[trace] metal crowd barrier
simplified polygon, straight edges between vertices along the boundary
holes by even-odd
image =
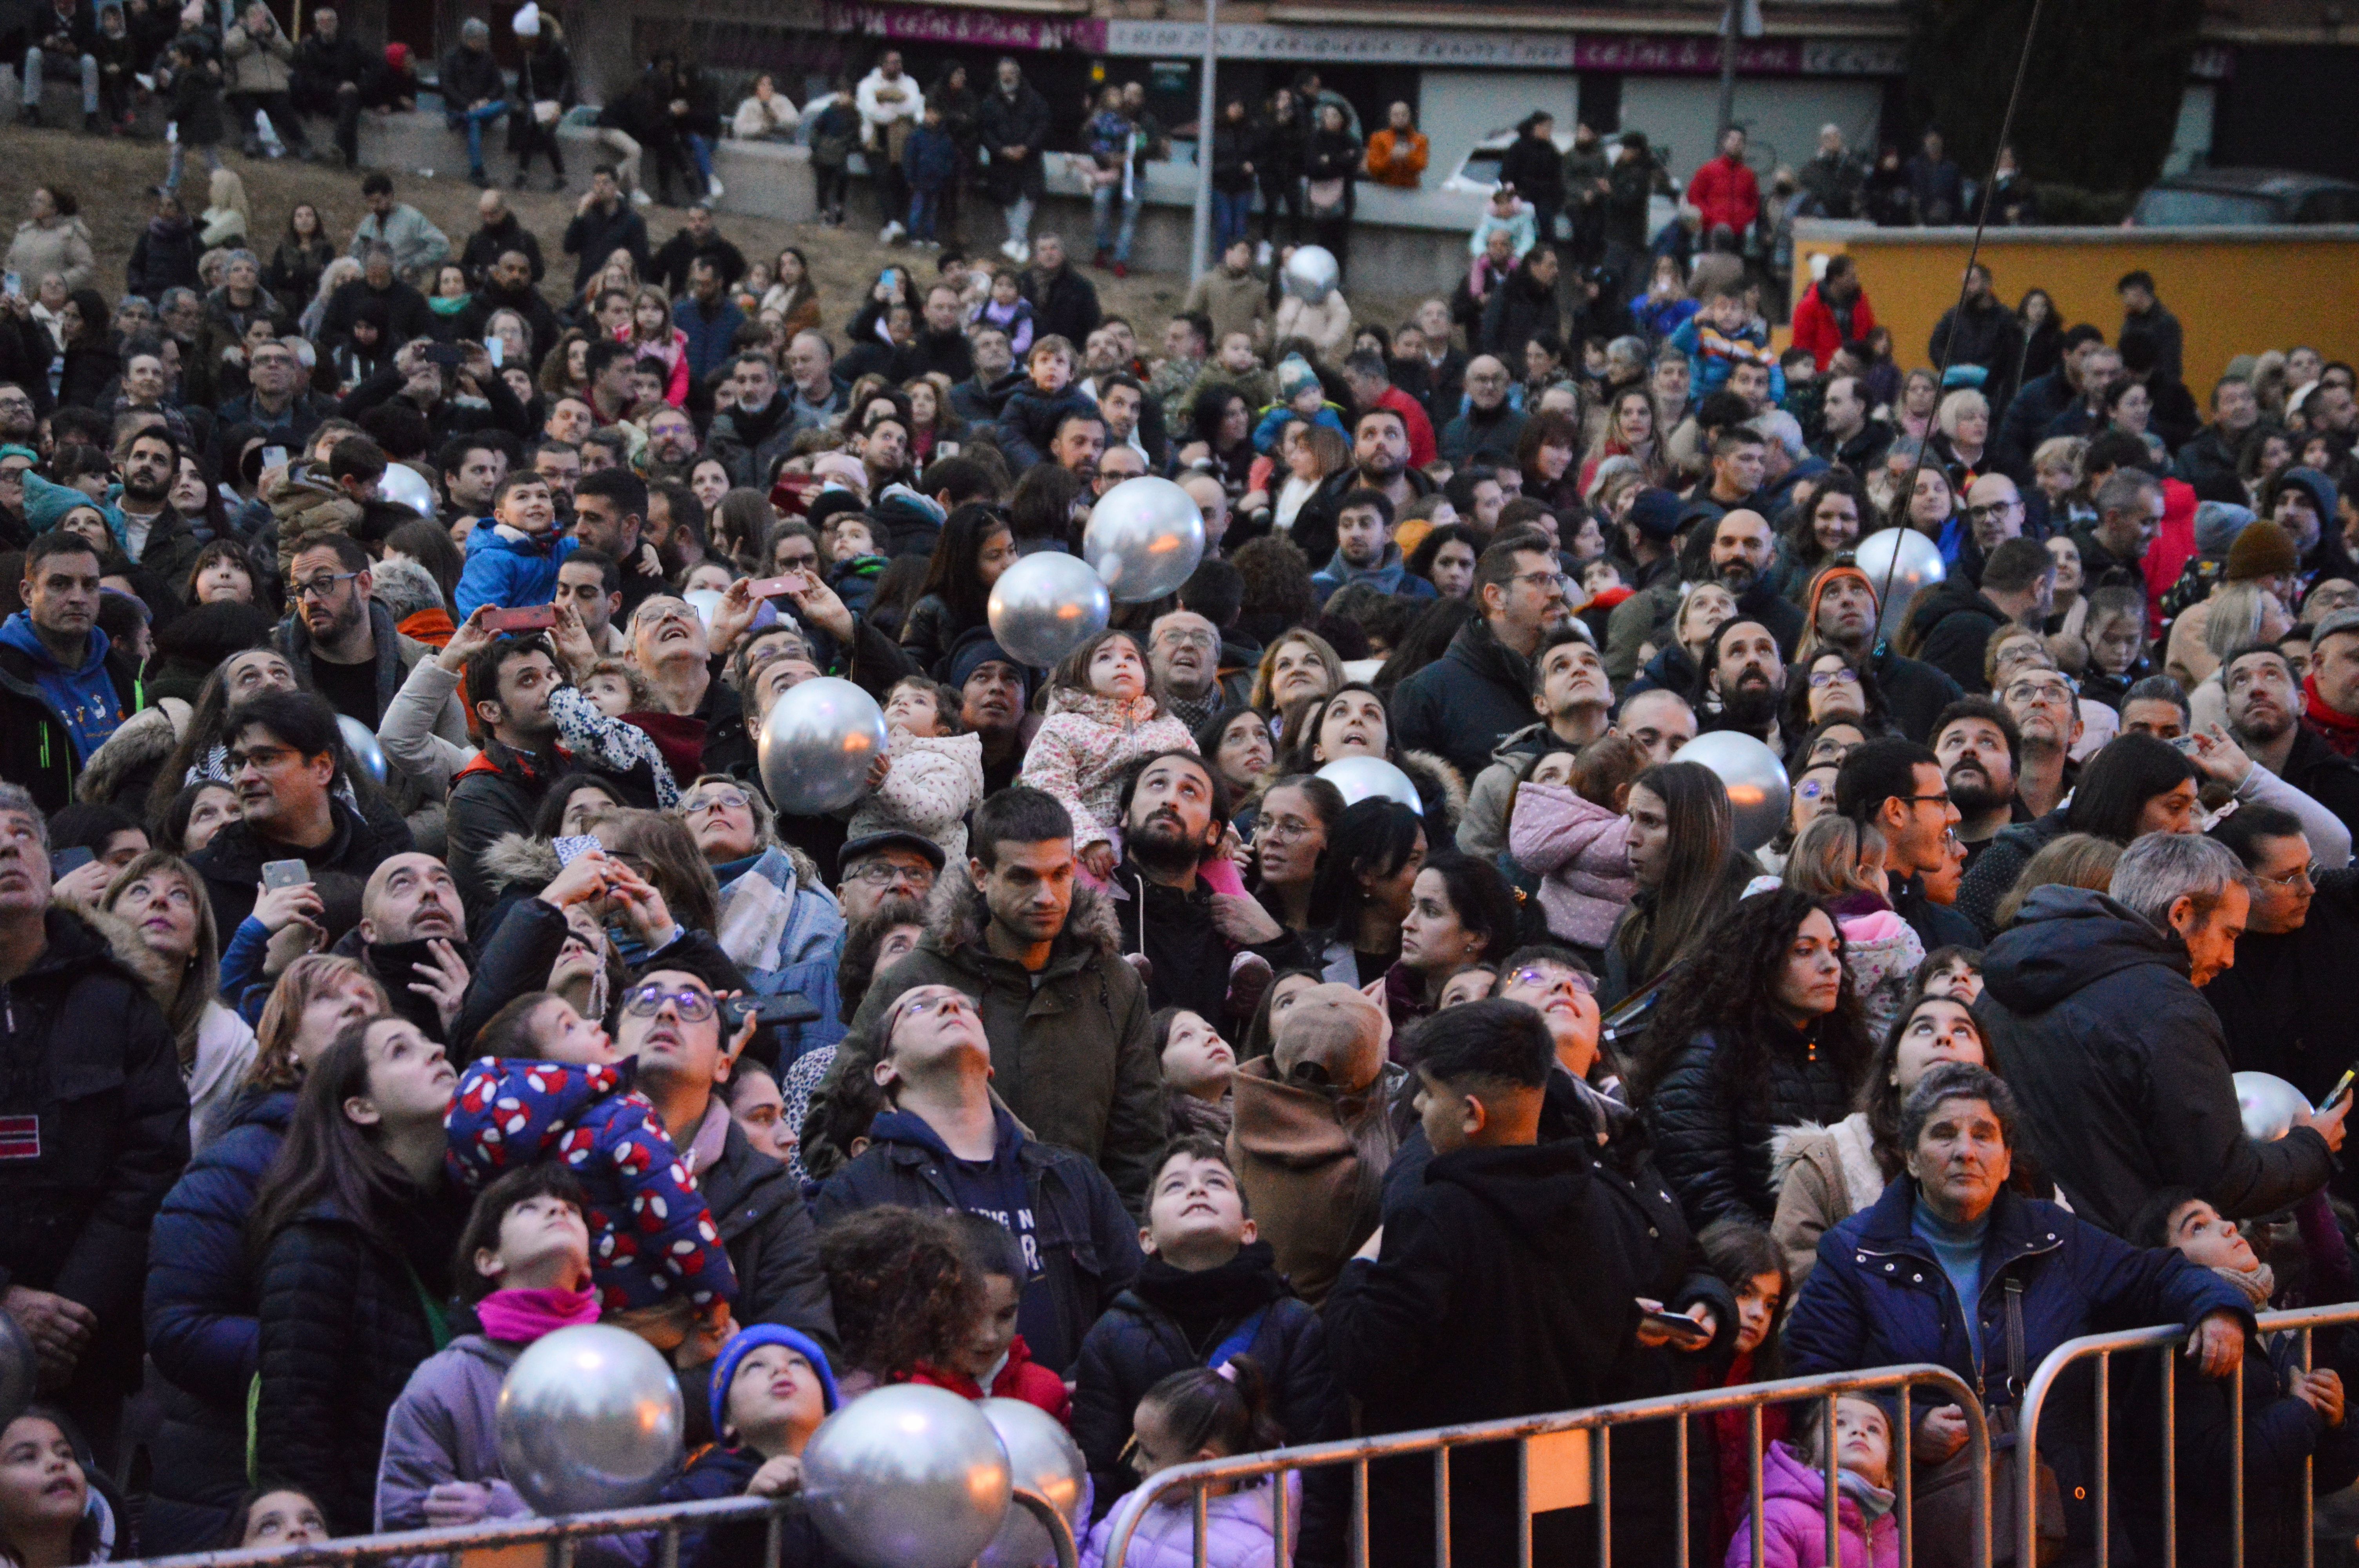
[[[1956,1404],[1966,1413],[1976,1485],[1969,1562],[1985,1568],[1990,1563],[1990,1445],[1980,1403],[1965,1384],[1944,1367],[1919,1364],[1664,1396],[1586,1410],[1297,1447],[1198,1462],[1158,1473],[1122,1500],[1104,1561],[1111,1566],[1124,1563],[1134,1534],[1148,1508],[1162,1498],[1188,1494],[1194,1512],[1194,1566],[1206,1568],[1208,1487],[1275,1477],[1272,1502],[1277,1568],[1288,1568],[1289,1530],[1287,1473],[1346,1464],[1352,1470],[1349,1564],[1368,1567],[1368,1465],[1373,1461],[1430,1454],[1434,1462],[1435,1568],[1451,1568],[1450,1460],[1453,1449],[1513,1441],[1519,1446],[1517,1568],[1533,1568],[1532,1516],[1561,1508],[1594,1507],[1599,1568],[1613,1568],[1611,1440],[1615,1428],[1664,1420],[1677,1421],[1675,1478],[1679,1568],[1690,1562],[1689,1422],[1696,1416],[1728,1411],[1745,1411],[1749,1416],[1751,1519],[1759,1521],[1763,1504],[1763,1408],[1812,1398],[1822,1401],[1829,1430],[1840,1394],[1897,1391],[1899,1401],[1894,1441],[1900,1568],[1912,1564],[1911,1390],[1930,1385],[1940,1404]],[[1837,1474],[1831,1443],[1826,1471],[1826,1563],[1840,1563]],[[1753,1568],[1763,1568],[1766,1540],[1757,1527],[1753,1532]]]
[[[228,1550],[143,1560],[117,1568],[294,1568],[302,1564],[362,1565],[406,1557],[448,1554],[458,1564],[466,1553],[541,1545],[547,1568],[573,1568],[579,1542],[587,1538],[657,1533],[659,1538],[651,1568],[679,1568],[681,1537],[685,1530],[756,1519],[768,1521],[761,1568],[777,1568],[781,1555],[783,1520],[803,1506],[797,1498],[771,1499],[742,1497],[548,1518],[533,1517],[477,1525],[342,1538],[312,1544]],[[1049,1532],[1060,1568],[1078,1568],[1079,1555],[1072,1534],[1052,1505],[1039,1494],[1018,1487],[1010,1505],[1029,1510]]]
[[[2035,1563],[2038,1524],[2038,1471],[2040,1422],[2058,1381],[2073,1368],[2093,1358],[2097,1362],[2093,1400],[2095,1560],[2098,1568],[2111,1568],[2111,1364],[2116,1352],[2161,1348],[2168,1360],[2189,1336],[2184,1325],[2169,1325],[2078,1337],[2060,1345],[2043,1360],[2024,1391],[2017,1440],[2019,1530],[2017,1563]],[[2166,1365],[2160,1382],[2159,1438],[2162,1464],[2158,1498],[2162,1530],[2162,1568],[2175,1568],[2178,1561],[2177,1516],[2176,1390],[2172,1367]],[[2243,1409],[2243,1367],[2241,1362],[2232,1382],[2231,1472],[2229,1496],[2233,1568],[2242,1568],[2245,1561],[2245,1451]],[[2312,1369],[2312,1331],[2359,1324],[2359,1303],[2257,1314],[2257,1326],[2262,1336],[2290,1329],[2299,1332],[2302,1368]],[[2304,1458],[2300,1509],[2302,1568],[2312,1568],[2315,1557],[2312,1460]],[[2359,1400],[2354,1400],[2348,1419],[2359,1419]]]

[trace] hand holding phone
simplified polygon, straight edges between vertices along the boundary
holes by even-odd
[[[262,868],[262,881],[266,890],[311,883],[314,879],[304,860],[298,859],[266,861]]]
[[[548,631],[556,624],[556,609],[553,603],[513,609],[500,609],[488,611],[483,618],[483,630],[498,634],[518,634]]]
[[[778,598],[793,598],[805,589],[801,576],[798,573],[790,573],[751,581],[746,585],[749,598],[757,600]]]

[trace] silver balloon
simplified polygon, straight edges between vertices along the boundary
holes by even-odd
[[[1080,557],[1056,551],[1042,551],[1021,558],[1000,576],[987,599],[987,619],[995,638],[1009,654],[1030,667],[1051,668],[1085,640],[1107,626],[1112,612],[1106,580]]]
[[[592,1324],[560,1329],[535,1342],[518,1357],[504,1380],[495,1411],[499,1453],[505,1476],[538,1514],[549,1516],[628,1507],[651,1499],[679,1469],[683,1458],[684,1408],[678,1383],[664,1357],[638,1336],[611,1325]]]
[[[2241,1071],[2233,1075],[2243,1127],[2247,1136],[2255,1141],[2274,1141],[2285,1136],[2296,1123],[2297,1117],[2312,1114],[2313,1107],[2295,1086],[2274,1075],[2255,1071]]]
[[[340,715],[337,721],[346,749],[354,765],[372,782],[381,787],[386,784],[387,774],[387,761],[375,733],[361,721],[348,715]]]
[[[882,709],[872,696],[847,679],[823,676],[803,681],[777,697],[767,715],[758,743],[760,773],[766,790],[778,811],[798,816],[821,815],[849,806],[862,795],[872,763],[886,752],[889,738]]]
[[[1086,1534],[1087,1463],[1078,1445],[1062,1425],[1037,1406],[1018,1400],[994,1397],[980,1401],[980,1409],[996,1432],[1011,1461],[1013,1486],[1035,1492],[1049,1502],[1079,1539]],[[996,1536],[978,1559],[982,1568],[1054,1568],[1057,1559],[1046,1528],[1027,1509],[1010,1507]]]
[[[1339,284],[1341,267],[1332,253],[1321,246],[1313,244],[1298,247],[1284,264],[1283,285],[1286,291],[1308,304],[1321,304]]]
[[[1083,540],[1082,557],[1102,576],[1114,600],[1142,603],[1176,592],[1195,570],[1205,546],[1202,517],[1195,501],[1178,484],[1165,478],[1143,475],[1122,481],[1093,504]]]
[[[1703,764],[1722,780],[1733,810],[1737,845],[1748,850],[1760,848],[1774,837],[1786,817],[1789,802],[1789,782],[1785,767],[1776,752],[1760,741],[1736,730],[1720,730],[1699,736],[1680,750],[1676,761]]]
[[[4,1429],[28,1407],[35,1398],[38,1377],[38,1354],[29,1337],[12,1317],[0,1313],[0,1429]]]
[[[964,1568],[995,1539],[1010,1507],[1012,1482],[1008,1454],[991,1422],[976,1404],[944,1390],[915,1383],[878,1389],[848,1402],[820,1424],[803,1453],[803,1493],[813,1522],[828,1542],[866,1568]]]
[[[696,610],[706,630],[710,631],[715,612],[725,596],[720,591],[709,589],[700,589],[687,591],[680,597]]]
[[[1937,543],[1914,528],[1887,528],[1859,540],[1853,554],[1855,563],[1865,574],[1880,597],[1879,637],[1896,636],[1903,624],[1911,599],[1920,589],[1943,580],[1947,571]]]
[[[1364,755],[1349,755],[1320,767],[1315,775],[1334,784],[1348,806],[1368,798],[1389,799],[1422,815],[1422,803],[1414,784],[1399,767],[1384,759]]]
[[[415,470],[398,462],[387,466],[377,485],[379,495],[384,501],[410,509],[422,517],[431,518],[437,515],[438,508],[433,491],[428,481]]]

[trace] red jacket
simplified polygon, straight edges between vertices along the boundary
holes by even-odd
[[[1376,400],[1376,406],[1394,410],[1401,416],[1407,431],[1409,466],[1421,469],[1437,460],[1439,454],[1435,433],[1426,412],[1413,397],[1397,386],[1389,386]]]
[[[1701,211],[1706,237],[1713,227],[1725,224],[1741,237],[1753,224],[1760,213],[1761,200],[1756,176],[1741,161],[1720,156],[1705,163],[1693,176],[1687,189],[1687,200]]]
[[[989,1391],[991,1396],[1015,1399],[1036,1405],[1070,1429],[1071,1414],[1071,1394],[1060,1377],[1033,1360],[1026,1341],[1020,1335],[1012,1340],[1007,1358]],[[941,1388],[977,1401],[986,1396],[975,1379],[920,1361],[911,1372],[908,1381]]]
[[[1792,315],[1792,346],[1811,350],[1818,373],[1826,373],[1832,355],[1845,340],[1833,311],[1821,297],[1819,284],[1813,283],[1795,306]],[[1853,341],[1864,339],[1877,326],[1869,300],[1863,289],[1853,304]]]

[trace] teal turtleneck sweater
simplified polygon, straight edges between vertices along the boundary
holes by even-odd
[[[1919,1195],[1914,1199],[1910,1227],[1912,1234],[1927,1242],[1958,1299],[1976,1368],[1984,1366],[1984,1349],[1978,1307],[1984,1244],[1990,1220],[1987,1212],[1971,1226],[1954,1225],[1932,1212]]]

